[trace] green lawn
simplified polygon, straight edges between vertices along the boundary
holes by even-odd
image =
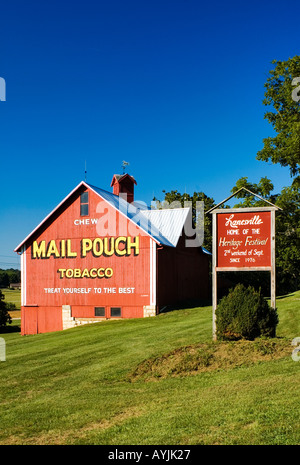
[[[16,310],[20,310],[21,302],[21,291],[19,290],[4,288],[6,289],[1,289],[1,291],[5,297],[5,300],[10,303],[13,303],[15,306],[16,304]]]
[[[0,362],[0,444],[128,444],[132,445],[248,444],[300,444],[300,419],[299,404],[300,362],[293,362],[291,340],[300,336],[300,291],[277,300],[280,323],[279,322],[275,347],[285,346],[285,352],[272,352],[266,344],[266,357],[250,357],[252,349],[255,354],[258,346],[257,340],[248,344],[246,358],[241,357],[246,346],[227,343],[226,350],[233,355],[224,365],[198,368],[189,374],[184,364],[181,371],[159,373],[154,370],[153,360],[166,359],[173,363],[181,346],[204,347],[211,347],[211,306],[173,311],[154,318],[104,322],[55,333],[27,336],[21,336],[19,332],[4,332],[0,335],[6,340],[6,362]],[[148,367],[147,376],[132,376],[140,366]],[[180,363],[191,360],[192,355],[184,349]]]

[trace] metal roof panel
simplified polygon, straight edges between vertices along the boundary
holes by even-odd
[[[179,239],[182,234],[183,228],[191,208],[176,208],[174,209],[145,210],[141,210],[141,214],[146,217],[150,221],[150,225],[158,229],[163,237],[167,239],[171,243],[173,247],[176,247]]]

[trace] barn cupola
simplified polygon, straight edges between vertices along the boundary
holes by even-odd
[[[126,173],[127,174],[119,175],[115,174],[113,177],[111,184],[111,187],[113,187],[113,194],[117,195],[124,198],[128,201],[126,202],[132,203],[134,200],[134,184],[137,184],[136,180],[133,177]]]

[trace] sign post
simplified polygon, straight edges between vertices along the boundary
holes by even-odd
[[[226,199],[208,212],[213,215],[212,221],[213,235],[212,280],[213,331],[213,339],[217,340],[216,331],[217,287],[217,273],[221,271],[269,271],[271,276],[270,282],[271,292],[271,305],[274,309],[276,305],[276,286],[275,263],[275,211],[280,208],[272,204],[267,207],[254,207],[244,208],[222,209],[216,208],[229,199]]]

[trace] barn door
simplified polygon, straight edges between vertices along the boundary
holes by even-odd
[[[37,334],[38,332],[38,307],[36,306],[25,306],[27,307],[23,307],[22,324],[23,328],[22,329],[22,333],[25,334]]]

